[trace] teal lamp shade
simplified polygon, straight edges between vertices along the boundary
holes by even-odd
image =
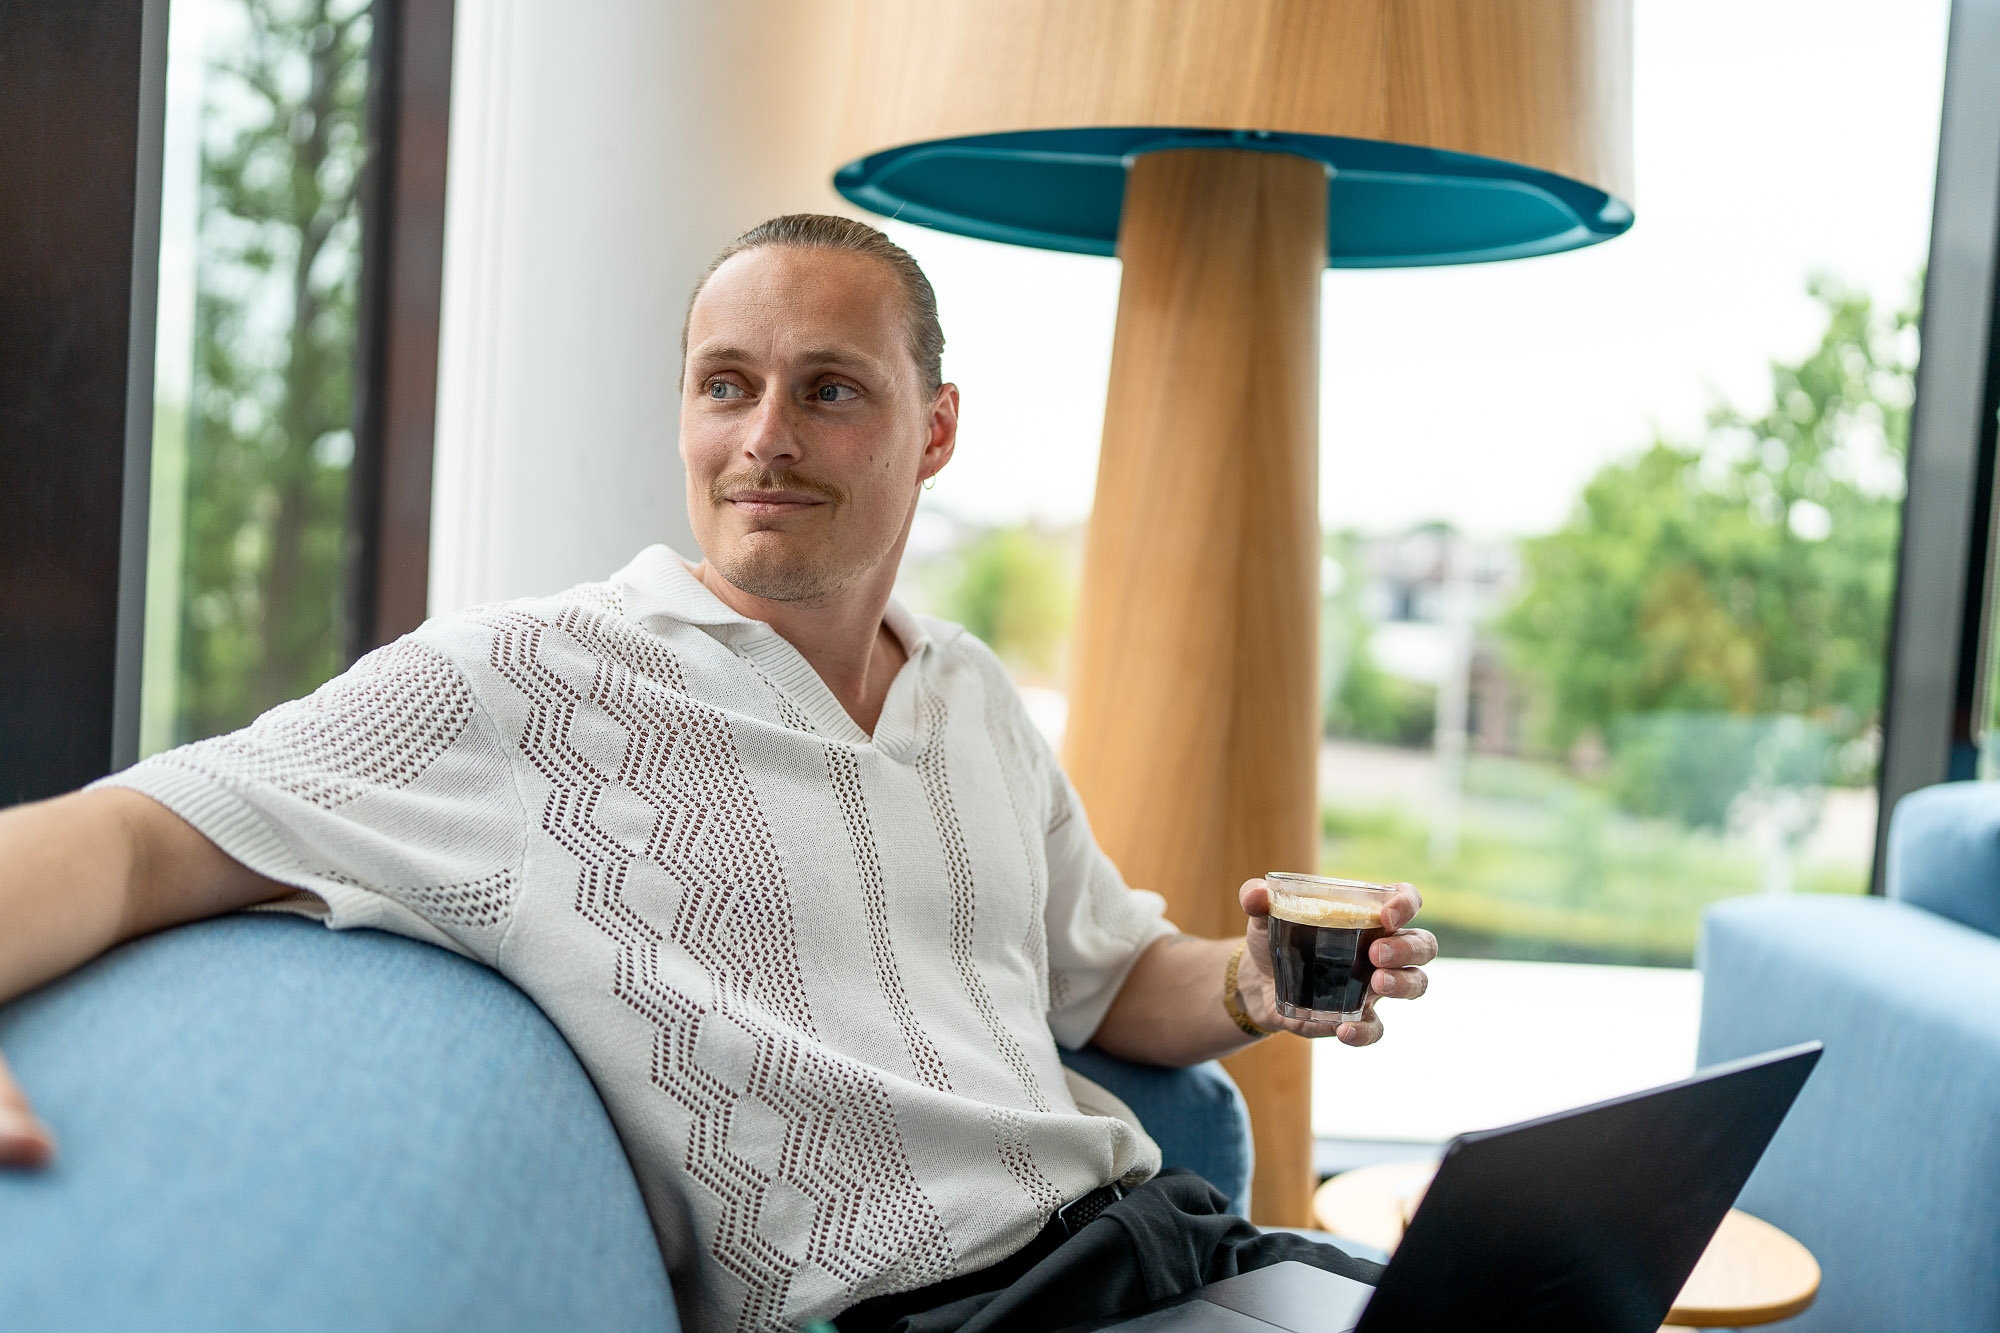
[[[830,160],[836,190],[854,205],[881,215],[983,239],[1086,254],[1115,254],[1131,165],[1149,153],[1209,149],[1288,154],[1322,164],[1327,172],[1327,265],[1339,268],[1426,266],[1525,258],[1581,248],[1631,228],[1631,0],[851,0],[854,17],[845,106]]]
[[[1333,135],[1127,126],[1034,130],[963,136],[897,146],[848,163],[835,174],[834,186],[849,202],[882,215],[971,237],[1099,256],[1114,254],[1128,168],[1139,154],[1170,149],[1215,148],[1287,153],[1320,161],[1328,168],[1328,266],[1340,268],[1419,266],[1516,259],[1575,249],[1617,236],[1633,225],[1633,211],[1623,200],[1583,181],[1506,160],[1435,148]]]

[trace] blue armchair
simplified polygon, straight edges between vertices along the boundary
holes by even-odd
[[[351,1329],[675,1330],[670,1286],[636,1184],[605,1111],[577,1060],[536,1006],[494,973],[447,952],[375,931],[336,934],[295,918],[246,914],[182,928],[128,946],[0,1011],[0,1046],[62,1139],[62,1157],[45,1174],[0,1173],[0,1322],[10,1329]],[[1190,1166],[1242,1203],[1250,1175],[1248,1124],[1240,1095],[1219,1068],[1145,1070],[1088,1050],[1065,1057],[1139,1113],[1172,1165]]]
[[[1936,1333],[1991,1333],[2000,1327],[2000,783],[1956,783],[1918,791],[1897,804],[1889,830],[1887,898],[1854,899],[1813,896],[1742,899],[1716,905],[1704,918],[1699,956],[1704,982],[1699,1058],[1704,1064],[1811,1038],[1825,1041],[1825,1056],[1740,1198],[1741,1207],[1782,1227],[1811,1248],[1825,1272],[1820,1298],[1791,1328],[1853,1332],[1919,1328]]]

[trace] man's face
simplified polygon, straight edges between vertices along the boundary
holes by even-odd
[[[689,512],[696,538],[715,569],[733,586],[765,599],[816,605],[879,572],[892,578],[923,482],[949,459],[955,438],[956,388],[928,392],[907,346],[901,291],[889,266],[869,256],[819,249],[767,245],[732,256],[712,276],[691,309],[682,393],[680,446],[687,472]]]

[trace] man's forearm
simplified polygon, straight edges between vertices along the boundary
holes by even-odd
[[[234,861],[171,811],[134,790],[108,788],[77,793],[0,812],[0,1002],[64,974],[125,940],[173,925],[229,911],[279,895],[285,888]]]
[[[1253,1041],[1229,1016],[1223,1005],[1223,978],[1229,955],[1242,940],[1212,940],[1173,934],[1153,943],[1137,962],[1091,1042],[1107,1053],[1133,1062],[1170,1066],[1185,1066],[1232,1053]]]
[[[238,864],[179,817],[136,791],[111,788],[77,793],[0,812],[0,1003],[59,977],[125,940],[162,928],[266,900],[283,891],[283,886]],[[35,1167],[47,1163],[55,1145],[0,1057],[0,1167]]]
[[[127,914],[127,889],[133,875],[135,851],[133,832],[115,792],[77,793],[0,812],[0,1001],[12,998],[74,968],[117,943]]]

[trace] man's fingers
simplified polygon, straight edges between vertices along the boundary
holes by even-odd
[[[1430,931],[1419,929],[1407,929],[1380,938],[1370,946],[1369,959],[1379,968],[1419,967],[1434,961],[1438,953],[1436,937]]]
[[[1246,880],[1239,890],[1239,901],[1243,911],[1251,917],[1263,917],[1269,914],[1269,891],[1265,881],[1261,877]]]
[[[1419,998],[1426,992],[1428,985],[1428,976],[1421,968],[1410,967],[1391,969],[1377,969],[1370,983],[1373,990],[1380,997],[1408,1000]]]
[[[1383,1023],[1371,1011],[1363,1019],[1339,1024],[1334,1035],[1343,1043],[1355,1047],[1371,1045],[1383,1036]]]
[[[0,1058],[0,1167],[39,1167],[52,1157],[54,1149],[53,1139],[34,1115],[4,1061]]]
[[[1398,891],[1384,904],[1382,916],[1385,928],[1392,931],[1407,925],[1421,911],[1422,901],[1421,895],[1414,885],[1405,882],[1390,885]]]

